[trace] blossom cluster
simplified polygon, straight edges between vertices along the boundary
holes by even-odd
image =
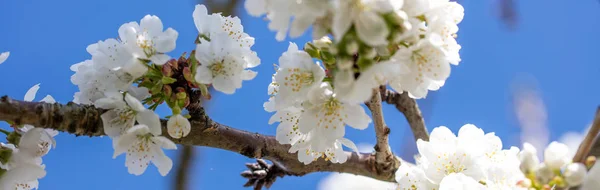
[[[339,97],[348,101],[362,103],[370,97],[372,91],[364,90],[387,84],[399,93],[406,92],[413,98],[425,98],[429,90],[438,90],[449,76],[451,64],[457,65],[460,61],[459,51],[461,47],[455,40],[458,29],[457,24],[461,22],[464,15],[464,8],[457,3],[446,0],[318,0],[292,1],[257,0],[247,0],[244,5],[250,14],[256,16],[266,15],[271,30],[277,31],[277,40],[283,40],[289,31],[291,37],[302,35],[308,27],[313,26],[313,39],[327,38],[328,30],[333,33],[334,43],[309,44],[310,48],[305,47],[313,57],[323,60],[325,68]]]
[[[1,130],[7,137],[8,143],[0,143],[0,189],[38,189],[38,179],[42,178],[46,175],[45,166],[42,162],[42,157],[48,154],[51,148],[54,148],[56,144],[54,138],[59,132],[51,129],[37,128],[31,125],[10,125],[15,130],[12,132]],[[40,86],[37,84],[30,88],[25,95],[24,100],[29,102],[34,100]],[[40,101],[50,103],[55,103],[54,99],[48,95]]]
[[[159,105],[166,102],[173,114],[169,118],[166,129],[171,138],[183,138],[190,133],[192,127],[185,110],[191,103],[191,96],[198,94],[206,98],[210,97],[207,89],[210,85],[216,90],[230,95],[242,86],[242,81],[254,79],[256,72],[247,69],[259,66],[260,60],[255,52],[250,49],[255,39],[244,32],[239,18],[208,13],[205,5],[197,5],[192,15],[198,34],[197,39],[191,41],[198,45],[188,58],[183,55],[177,59],[173,59],[167,54],[175,49],[178,32],[171,28],[164,29],[163,23],[157,16],[149,15],[143,17],[139,23],[131,22],[123,24],[118,31],[119,39],[110,38],[88,46],[87,51],[93,58],[70,67],[75,73],[71,78],[72,83],[78,86],[79,90],[74,97],[74,102],[82,104],[92,104],[107,111],[101,115],[104,131],[113,141],[114,157],[126,153],[126,166],[130,174],[141,175],[152,162],[157,167],[161,175],[166,176],[173,166],[172,160],[164,154],[163,149],[177,149],[176,145],[163,134],[160,118],[154,111]]]
[[[588,173],[588,169],[594,165],[595,160],[588,160],[584,163],[573,162],[567,145],[554,141],[547,146],[543,153],[544,159],[541,163],[536,149],[533,145],[526,143],[523,144],[523,149],[519,155],[519,158],[521,162],[520,168],[527,177],[529,182],[533,188],[540,189],[551,187],[567,188],[581,186],[586,179]]]
[[[460,60],[459,51],[460,47],[455,40],[458,24],[462,19],[464,10],[461,5],[445,0],[372,0],[290,1],[249,0],[244,4],[250,15],[259,16],[265,14],[270,21],[269,28],[277,32],[277,40],[283,40],[288,32],[293,37],[300,35],[310,26],[314,27],[313,41],[304,45],[304,50],[300,50],[296,44],[290,43],[288,50],[280,56],[277,70],[269,87],[269,100],[264,106],[266,111],[275,112],[269,123],[280,122],[277,129],[277,139],[280,143],[293,145],[289,152],[300,151],[299,160],[307,164],[321,157],[333,162],[346,162],[347,156],[342,150],[342,145],[354,149],[355,145],[349,140],[344,138],[346,124],[357,129],[366,129],[371,120],[360,105],[373,96],[373,89],[385,84],[399,92],[407,92],[412,98],[424,98],[429,90],[437,90],[444,84],[450,73],[450,64],[457,64]],[[333,40],[324,34],[319,31],[332,31]],[[315,64],[313,58],[322,61]]]
[[[429,141],[418,140],[417,143],[419,154],[416,158],[416,165],[402,164],[396,173],[396,178],[400,189],[460,189],[464,190],[487,189],[528,189],[521,184],[525,177],[519,168],[520,164],[520,160],[518,159],[519,149],[515,147],[508,149],[503,149],[501,140],[493,133],[484,133],[484,131],[471,124],[467,124],[460,128],[458,135],[453,134],[449,129],[443,126],[434,129],[431,133]]]

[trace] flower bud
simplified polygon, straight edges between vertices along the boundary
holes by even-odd
[[[161,71],[164,76],[171,77],[173,74],[172,68],[171,68],[170,64],[164,64],[162,67]]]
[[[183,71],[183,75],[185,79],[189,82],[194,82],[194,76],[192,76],[192,73],[190,67],[184,67],[182,73]]]
[[[350,55],[353,55],[357,53],[359,49],[359,45],[356,41],[352,41],[348,43],[347,42],[345,49],[346,47],[346,53]]]
[[[320,49],[325,48],[329,48],[332,43],[331,39],[329,37],[325,36],[317,40],[314,40],[313,42],[314,46]]]
[[[519,154],[519,158],[521,163],[520,168],[523,173],[527,173],[529,171],[535,171],[539,165],[540,161],[537,155],[537,151],[534,146],[528,143],[524,143],[522,151]]]
[[[555,170],[559,169],[569,162],[571,160],[568,156],[568,151],[569,153],[568,147],[567,145],[553,141],[548,146],[545,150],[544,153],[544,161],[549,168],[553,170]]]
[[[567,165],[562,169],[562,171],[563,175],[567,184],[571,187],[577,186],[581,184],[584,180],[587,173],[587,171],[586,166],[580,163],[572,163]]]
[[[594,156],[588,156],[585,161],[585,165],[589,168],[590,168],[596,163],[596,159],[598,159]]]
[[[171,86],[167,85],[164,85],[163,88],[163,92],[166,97],[170,97],[172,94],[173,90],[172,90]]]
[[[373,48],[367,48],[364,52],[364,53],[360,54],[364,57],[362,58],[371,59],[375,58],[376,55],[377,57],[377,51]]]
[[[187,97],[187,93],[183,92],[179,92],[176,94],[177,98],[177,99],[182,100],[186,98]]]

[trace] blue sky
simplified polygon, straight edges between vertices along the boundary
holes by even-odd
[[[565,131],[581,131],[591,120],[596,107],[600,104],[600,89],[596,85],[600,79],[600,62],[597,58],[600,52],[600,3],[596,0],[564,1],[545,1],[539,0],[519,1],[519,27],[513,31],[508,30],[497,17],[496,1],[462,0],[466,17],[460,25],[458,42],[462,45],[460,66],[454,66],[450,77],[443,88],[427,99],[421,101],[429,129],[443,124],[455,131],[465,123],[473,123],[487,131],[493,131],[503,139],[505,146],[518,145],[519,128],[512,109],[510,85],[519,74],[527,74],[536,78],[548,113],[548,126],[551,130],[551,139],[557,139]],[[33,84],[42,83],[37,100],[49,93],[62,103],[70,101],[77,87],[71,84],[69,65],[91,58],[84,49],[89,45],[103,39],[118,37],[117,28],[125,22],[138,21],[146,14],[154,14],[161,18],[166,27],[172,27],[179,32],[177,48],[171,55],[176,56],[194,49],[193,40],[197,33],[191,16],[195,1],[119,0],[88,1],[72,0],[2,0],[0,4],[0,52],[11,51],[11,56],[0,68],[0,94],[20,99]],[[40,181],[42,189],[85,189],[89,190],[120,189],[169,189],[173,176],[161,177],[153,166],[142,176],[129,175],[124,165],[124,157],[112,159],[112,148],[109,138],[76,137],[61,133],[57,138],[57,148],[44,158],[48,175]],[[208,114],[218,122],[241,129],[273,135],[276,127],[267,125],[270,114],[263,111],[262,104],[267,98],[267,89],[273,69],[272,65],[286,49],[288,42],[277,42],[262,18],[252,18],[242,11],[241,16],[246,32],[256,38],[254,49],[262,59],[262,64],[256,69],[259,73],[256,79],[245,83],[234,95],[215,94]],[[242,189],[243,180],[238,174],[245,169],[243,164],[252,160],[231,152],[209,148],[198,148],[199,157],[193,169],[191,189]],[[385,118],[392,131],[392,148],[399,153],[408,127],[402,115],[389,106],[384,106]],[[315,173],[301,178],[289,177],[278,180],[271,189],[314,189],[326,173]],[[371,127],[363,131],[347,130],[347,137],[357,143],[374,143],[374,133]],[[302,44],[311,38],[305,36],[292,41]],[[176,151],[169,151],[170,156],[176,161]]]

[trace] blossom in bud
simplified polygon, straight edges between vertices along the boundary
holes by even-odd
[[[184,78],[189,82],[193,82],[194,80],[194,78],[191,71],[190,67],[184,67],[182,71]]]
[[[162,65],[162,70],[161,70],[163,75],[169,77],[171,77],[173,74],[173,70],[171,66],[169,65],[171,64],[164,64],[166,65]],[[169,62],[169,63],[176,60],[173,59],[172,58]]]
[[[562,173],[568,185],[568,186],[572,187],[580,185],[584,180],[586,176],[587,172],[587,170],[586,166],[581,163],[572,163],[567,165],[562,169]]]
[[[359,48],[359,46],[357,42],[356,41],[352,41],[347,44],[346,45],[346,53],[350,55],[353,55],[357,53]]]
[[[544,162],[548,168],[549,167],[552,170],[557,170],[564,166],[566,164],[570,162],[568,146],[564,144],[554,141],[548,145],[544,152]]]
[[[174,138],[178,139],[187,136],[191,130],[191,125],[189,121],[184,117],[180,114],[177,114],[170,117],[167,123],[167,127],[169,135]]]
[[[9,56],[10,56],[10,52],[2,52],[4,53],[0,53],[0,64],[1,64],[6,61]]]
[[[597,160],[596,156],[588,156],[585,161],[585,165],[589,168],[591,168],[596,162],[596,158]]]
[[[330,47],[332,43],[331,39],[327,36],[325,36],[317,40],[313,40],[313,45],[318,48],[323,49],[321,48],[326,48]]]
[[[527,143],[527,142],[523,144],[523,148],[521,152],[519,154],[519,158],[521,163],[520,167],[523,172],[525,173],[529,171],[535,171],[539,165],[540,161],[537,155],[537,151],[535,147],[529,143]]]

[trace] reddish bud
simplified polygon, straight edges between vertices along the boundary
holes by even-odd
[[[171,68],[170,64],[165,64],[162,66],[162,70],[161,70],[163,75],[169,77],[171,77],[173,74],[172,68]]]
[[[184,78],[188,81],[193,82],[194,80],[194,76],[192,76],[192,73],[190,67],[185,67],[183,68],[183,72]]]

